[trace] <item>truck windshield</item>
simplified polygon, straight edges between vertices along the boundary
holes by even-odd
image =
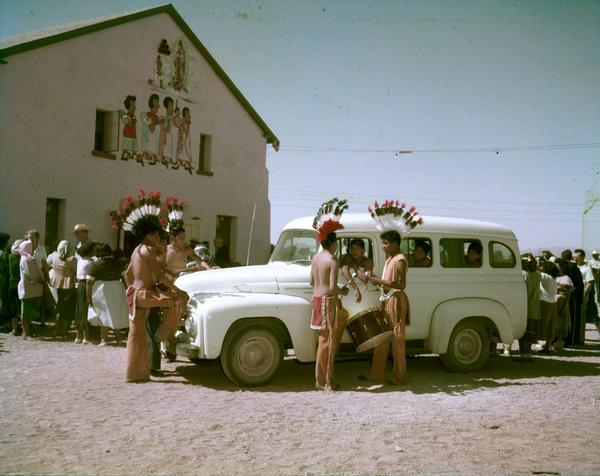
[[[310,264],[312,257],[318,252],[318,247],[315,232],[307,230],[285,230],[281,235],[271,257],[270,262],[281,261],[291,263],[303,263]]]

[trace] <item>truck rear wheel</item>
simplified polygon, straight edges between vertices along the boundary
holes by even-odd
[[[489,356],[490,340],[487,330],[483,322],[479,319],[467,319],[462,321],[455,327],[449,340],[447,353],[439,355],[444,366],[453,371],[460,372],[473,372],[483,367],[487,361]]]
[[[229,335],[224,343],[221,354],[221,366],[226,376],[234,383],[240,386],[249,387],[264,385],[276,374],[283,359],[283,347],[277,335],[270,328],[253,326],[251,327],[243,327]]]

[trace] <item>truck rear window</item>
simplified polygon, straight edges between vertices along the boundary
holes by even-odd
[[[513,268],[516,264],[516,260],[515,256],[510,248],[502,243],[493,241],[488,244],[489,252],[490,266],[494,268]]]
[[[445,238],[440,240],[440,263],[442,267],[449,268],[480,268],[482,264],[482,254],[483,250],[480,240],[474,239],[451,239]]]

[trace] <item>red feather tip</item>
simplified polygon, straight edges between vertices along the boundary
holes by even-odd
[[[329,219],[330,220],[325,221],[317,231],[317,238],[319,242],[327,239],[327,234],[334,232],[339,229],[344,229],[343,225],[337,221]]]
[[[417,209],[413,206],[413,207],[410,208],[409,211],[411,214]]]
[[[375,200],[374,204],[375,208],[379,208],[379,205],[377,200]]]

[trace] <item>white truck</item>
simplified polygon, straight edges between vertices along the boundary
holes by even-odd
[[[492,223],[463,219],[424,216],[424,223],[402,238],[401,248],[409,262],[406,291],[411,305],[411,323],[406,329],[407,346],[414,352],[438,353],[445,367],[458,372],[476,371],[486,363],[491,347],[498,342],[509,344],[524,334],[526,326],[526,288],[522,276],[517,239],[508,228]],[[315,361],[317,333],[309,328],[312,290],[309,284],[311,258],[319,249],[310,216],[290,221],[284,228],[268,264],[197,272],[180,277],[175,284],[191,295],[185,323],[186,332],[179,336],[178,353],[192,359],[219,359],[224,372],[231,381],[241,386],[258,386],[267,383],[276,373],[284,357],[306,362]],[[338,252],[340,256],[348,251],[350,240],[361,239],[365,246],[365,254],[374,260],[374,274],[381,275],[385,257],[380,240],[380,233],[368,214],[345,213],[341,221],[345,228],[338,232]],[[342,303],[351,316],[379,305],[379,289],[361,282],[362,302],[356,303],[353,292],[343,298]],[[424,243],[430,249],[427,267],[414,267],[414,245]],[[474,243],[482,248],[482,259],[478,266],[467,263],[465,257],[468,246]],[[350,334],[345,331],[341,347],[342,351],[354,348]]]

